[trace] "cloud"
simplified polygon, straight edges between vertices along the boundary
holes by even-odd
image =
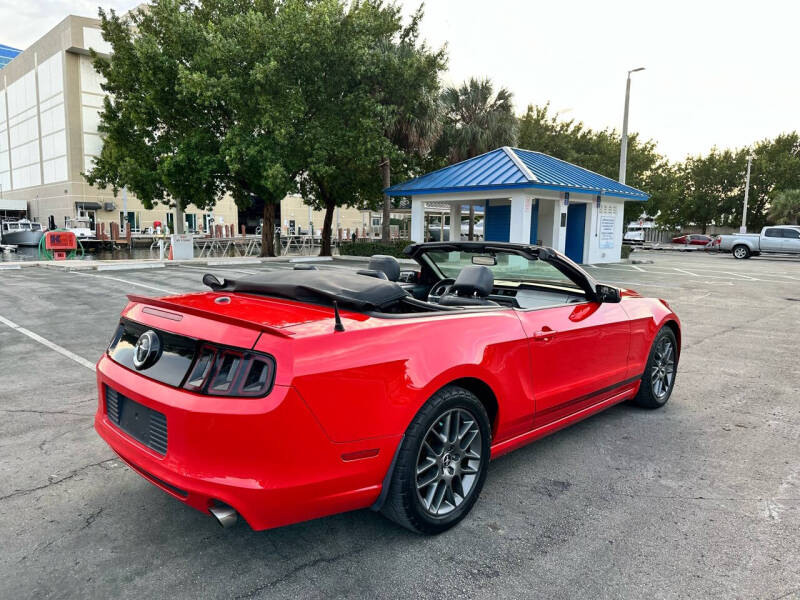
[[[0,0],[0,43],[21,49],[25,49],[44,35],[69,15],[74,15],[97,18],[100,4],[95,0],[26,0],[22,1]],[[138,5],[141,1],[133,0],[104,0],[101,5],[107,9],[112,8],[120,12],[125,12]]]

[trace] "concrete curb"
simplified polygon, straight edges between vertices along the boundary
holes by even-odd
[[[340,256],[332,257],[338,260],[351,261],[368,261],[370,257],[363,256]],[[417,265],[418,263],[411,259],[401,258],[397,259],[400,264],[413,265]]]
[[[132,270],[139,269],[150,269],[165,268],[166,264],[162,261],[157,263],[145,263],[133,264],[115,265],[107,264],[97,265],[96,270],[99,271]]]
[[[306,257],[298,257],[290,258],[288,262],[293,263],[318,262],[319,261],[333,261],[333,257],[329,256],[310,256]]]
[[[153,269],[167,268],[180,265],[222,267],[229,265],[256,265],[266,263],[293,263],[347,261],[361,262],[369,260],[369,257],[347,256],[337,256],[330,257],[310,256],[250,257],[232,257],[198,258],[183,260],[136,259],[124,260],[81,260],[59,261],[26,261],[0,262],[0,270],[17,270],[23,268],[39,267],[63,271],[103,271]],[[404,265],[416,265],[416,261],[400,258],[398,262]]]
[[[259,257],[253,258],[241,257],[243,258],[233,258],[230,260],[225,260],[224,258],[220,258],[212,260],[207,260],[205,264],[208,266],[239,265],[256,264],[261,264],[263,260]]]

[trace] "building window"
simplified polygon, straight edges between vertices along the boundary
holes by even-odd
[[[140,229],[139,214],[137,211],[126,211],[128,212],[120,211],[119,215],[120,217],[119,222],[121,231],[125,229],[126,225],[126,214],[127,216],[127,223],[130,227],[132,232],[136,232],[138,233]]]

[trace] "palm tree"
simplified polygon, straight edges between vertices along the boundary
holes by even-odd
[[[777,224],[789,224],[791,225],[800,224],[800,190],[795,189],[793,190],[786,190],[778,193],[771,203],[769,216],[772,221]]]
[[[415,99],[413,105],[400,108],[384,133],[394,147],[407,154],[423,155],[431,150],[441,131],[441,119],[440,106],[434,90],[433,93],[424,93]],[[390,223],[391,201],[390,197],[384,194],[383,199],[382,242],[390,242]],[[383,188],[391,186],[391,157],[385,156],[380,163]]]
[[[441,101],[443,116],[443,130],[436,146],[438,154],[446,157],[450,164],[463,161],[501,146],[514,145],[517,133],[517,119],[513,112],[512,93],[502,86],[495,95],[492,82],[488,79],[479,80],[472,78],[459,87],[447,87],[441,95]],[[474,207],[470,204],[469,240],[473,240],[474,226]]]

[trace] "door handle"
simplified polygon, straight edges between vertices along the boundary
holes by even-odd
[[[543,330],[536,331],[533,335],[533,339],[536,341],[545,341],[543,342],[549,341],[555,336],[557,332],[553,330],[548,328],[544,328]]]

